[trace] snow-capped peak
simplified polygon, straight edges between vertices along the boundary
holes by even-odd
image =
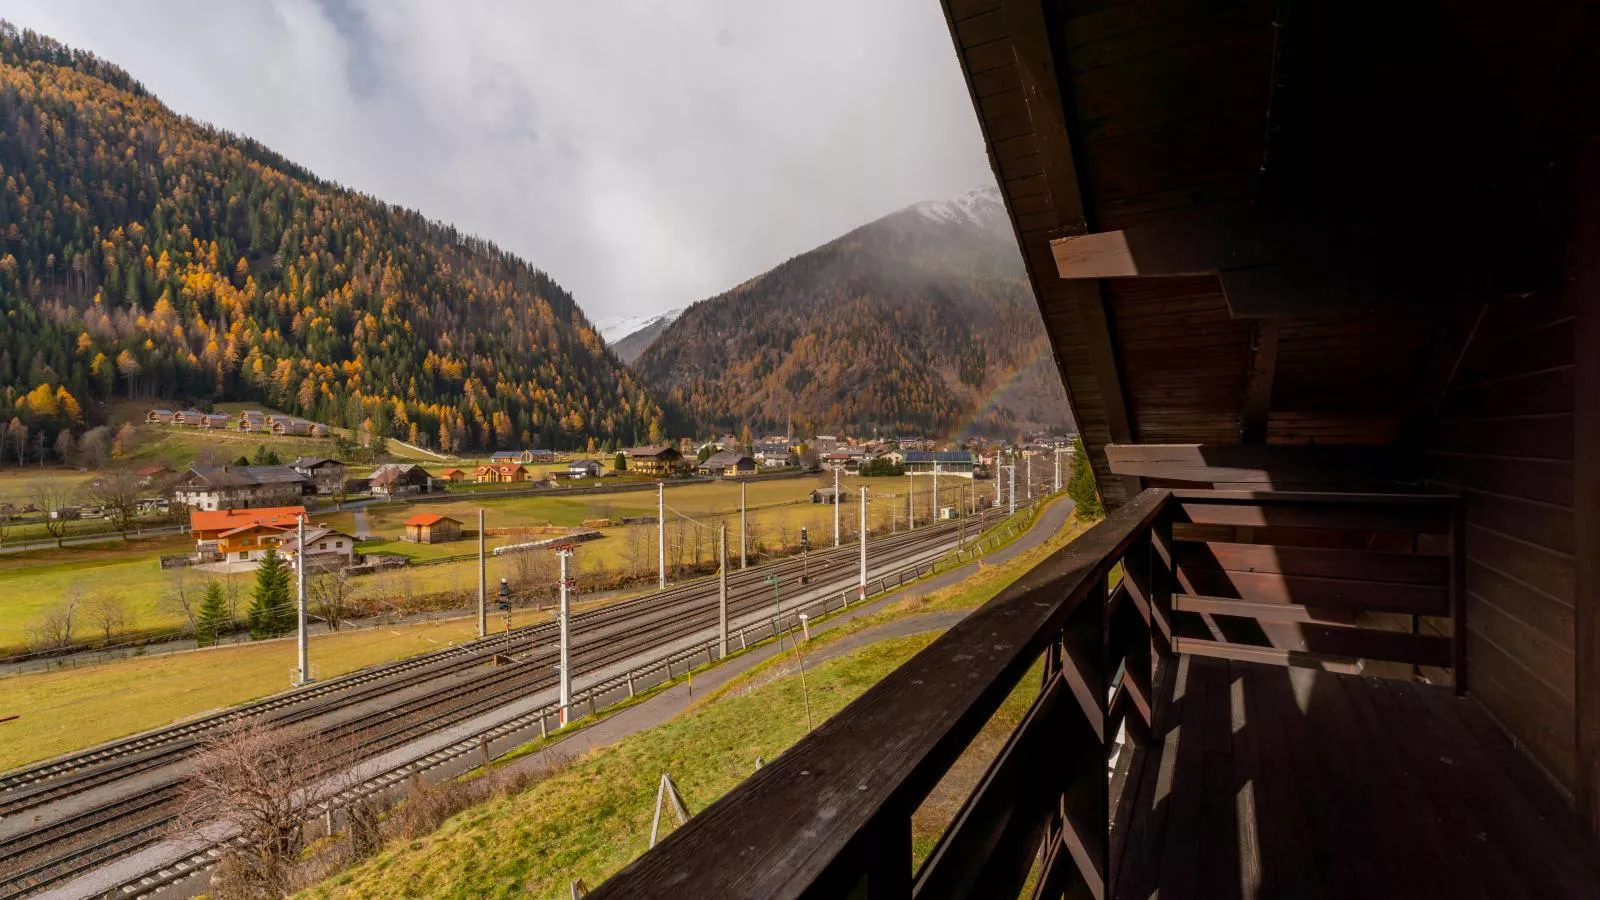
[[[676,308],[657,315],[645,316],[613,316],[596,320],[594,324],[597,331],[608,345],[613,345],[629,335],[659,323],[669,324],[677,319],[683,312],[683,308]]]
[[[987,226],[993,223],[995,216],[1004,216],[1005,212],[998,188],[990,186],[969,191],[947,201],[930,201],[914,204],[911,208],[929,220],[954,224],[968,223],[981,226]]]

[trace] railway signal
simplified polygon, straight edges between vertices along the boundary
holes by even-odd
[[[807,526],[802,526],[800,530],[800,546],[802,553],[802,565],[803,569],[801,583],[805,584],[809,583],[808,562],[808,553],[810,544]]]
[[[497,606],[504,613],[506,644],[506,652],[509,656],[511,649],[511,631],[512,623],[510,590],[506,577],[501,577]]]

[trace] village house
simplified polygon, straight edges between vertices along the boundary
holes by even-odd
[[[555,459],[555,450],[539,448],[528,449],[496,451],[490,455],[490,463],[514,463],[531,464],[537,462],[549,462]]]
[[[356,540],[352,536],[323,525],[306,528],[305,537],[305,555],[307,571],[317,570],[322,571],[343,569],[353,565]],[[292,529],[282,537],[278,546],[279,553],[292,560],[297,560],[300,554],[298,529]]]
[[[904,453],[904,465],[908,472],[932,472],[937,471],[954,475],[967,475],[973,472],[977,460],[970,451],[961,450],[957,451],[909,451]]]
[[[478,466],[476,470],[476,482],[481,483],[520,483],[527,480],[528,474],[526,467],[518,463],[510,462],[500,462]]]
[[[305,419],[286,417],[278,417],[272,424],[272,432],[279,435],[296,436],[310,436],[312,432],[312,423]]]
[[[171,424],[183,426],[199,426],[205,414],[196,409],[191,409],[180,410],[172,415]]]
[[[813,504],[839,504],[848,503],[849,499],[848,492],[829,487],[816,489],[811,492],[810,499]]]
[[[675,474],[683,459],[682,455],[676,448],[669,446],[648,446],[631,448],[625,451],[629,473],[648,476],[661,477]]]
[[[205,413],[201,418],[200,427],[209,429],[220,430],[224,430],[228,429],[232,421],[230,417],[225,413]]]
[[[846,472],[856,472],[867,457],[865,451],[858,448],[840,446],[821,455],[821,461],[825,467]]]
[[[171,409],[163,408],[154,408],[147,413],[146,422],[150,424],[172,424],[175,413]]]
[[[462,532],[462,522],[451,517],[434,513],[419,513],[404,521],[406,532],[404,540],[417,543],[440,543],[460,539]]]
[[[156,480],[172,473],[173,469],[162,465],[155,465],[141,468],[136,471],[139,486],[147,487],[153,484]]]
[[[391,464],[379,466],[369,479],[369,489],[374,497],[389,498],[406,495],[426,493],[430,490],[432,479],[421,466],[414,464]]]
[[[573,479],[592,478],[599,478],[603,472],[602,466],[597,461],[589,459],[581,459],[570,462],[567,469],[568,477]]]
[[[757,467],[752,456],[733,450],[724,450],[713,455],[698,465],[698,470],[703,474],[718,477],[753,474]]]
[[[303,505],[248,509],[196,510],[190,515],[190,532],[196,543],[197,554],[211,556],[230,562],[248,562],[256,559],[270,547],[275,547],[285,534],[295,529],[298,521],[307,514]]]
[[[329,495],[338,493],[343,486],[345,475],[345,464],[335,459],[312,457],[300,457],[290,463],[289,467],[313,483],[318,494]]]
[[[442,481],[448,483],[459,483],[465,480],[466,476],[466,472],[462,469],[455,467],[451,467],[442,470],[435,476],[436,480]]]
[[[244,410],[240,414],[236,429],[242,432],[260,432],[269,430],[264,413],[254,410]]]
[[[177,502],[196,510],[220,510],[276,506],[297,500],[306,493],[313,493],[315,489],[311,481],[287,466],[223,466],[217,467],[194,467],[174,486],[174,497]]]
[[[754,459],[762,468],[772,468],[781,467],[789,464],[790,450],[789,444],[785,441],[763,441],[756,445],[754,451]]]

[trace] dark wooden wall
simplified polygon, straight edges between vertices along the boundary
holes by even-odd
[[[1466,580],[1470,689],[1568,790],[1576,789],[1574,600],[1575,558],[1573,497],[1574,323],[1571,296],[1560,292],[1544,298],[1498,302],[1490,308],[1443,402],[1428,442],[1424,474],[1437,486],[1460,491],[1466,500],[1467,536]]]

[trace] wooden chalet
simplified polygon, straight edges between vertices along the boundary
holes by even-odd
[[[1108,515],[588,896],[593,897],[1600,898],[1600,106],[1600,14],[1575,0],[1524,7],[1473,0],[1453,3],[942,0],[954,45]],[[988,722],[1019,691],[1027,712]]]

